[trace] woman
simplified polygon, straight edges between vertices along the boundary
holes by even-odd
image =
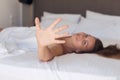
[[[54,22],[47,28],[43,30],[40,26],[40,22],[38,18],[35,19],[36,31],[36,36],[38,44],[38,56],[41,61],[48,61],[52,60],[55,56],[57,56],[65,54],[74,52],[79,53],[83,53],[87,52],[92,53],[97,52],[101,55],[103,54],[99,51],[102,50],[104,50],[102,42],[98,39],[93,36],[87,34],[82,32],[83,33],[79,33],[73,34],[71,37],[68,33],[58,34],[58,33],[63,30],[68,28],[68,26],[63,26],[59,28],[55,29],[54,28],[61,20],[62,19],[58,19]]]

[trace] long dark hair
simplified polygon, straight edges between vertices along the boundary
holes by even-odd
[[[108,57],[109,58],[113,58],[120,59],[120,48],[118,48],[116,44],[114,45],[110,45],[106,47],[103,47],[102,41],[100,39],[96,39],[95,45],[92,51],[89,52],[94,53],[95,53],[101,56]]]
[[[104,49],[102,41],[100,39],[96,38],[95,45],[93,49],[93,50],[90,51],[90,53],[95,53],[99,51]]]
[[[116,46],[118,45],[110,45],[104,48],[104,49],[97,52],[97,54],[105,57],[112,58],[120,59],[120,49]]]

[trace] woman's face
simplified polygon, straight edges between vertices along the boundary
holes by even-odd
[[[77,52],[87,51],[91,51],[94,47],[96,38],[92,36],[82,32],[81,33],[77,33],[72,36],[72,44],[76,51]]]

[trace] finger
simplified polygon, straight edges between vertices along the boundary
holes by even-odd
[[[35,25],[37,30],[40,30],[40,22],[38,17],[36,17],[35,20]]]
[[[69,37],[71,35],[67,32],[59,35],[56,35],[55,38],[58,38],[56,39],[61,38]]]
[[[65,42],[65,40],[55,40],[54,42],[58,44],[64,44]]]
[[[59,18],[55,20],[50,26],[51,27],[47,27],[51,29],[55,27],[61,20],[61,18]]]
[[[54,30],[55,33],[57,33],[64,30],[68,28],[68,26],[64,26],[60,27]]]

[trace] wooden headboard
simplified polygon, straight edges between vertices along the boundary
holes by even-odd
[[[84,17],[85,15],[86,10],[90,10],[99,12],[112,15],[120,15],[120,0],[34,0],[34,17],[38,16],[41,17],[43,12],[43,11],[47,11],[57,13],[73,13],[82,14]]]

